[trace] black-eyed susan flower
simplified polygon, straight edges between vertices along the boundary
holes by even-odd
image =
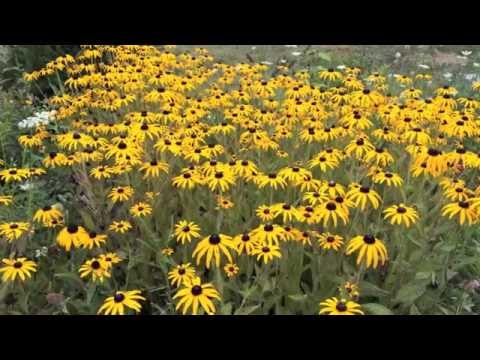
[[[179,264],[168,273],[168,278],[172,286],[178,287],[185,284],[185,282],[191,281],[196,277],[196,273],[194,267],[189,263],[184,264]]]
[[[106,243],[107,239],[107,235],[97,233],[93,231],[88,233],[88,236],[84,238],[83,246],[86,248],[91,249],[95,246],[95,247],[99,247]]]
[[[320,303],[321,308],[319,314],[338,315],[364,315],[363,311],[360,309],[360,305],[352,301],[344,299],[338,299],[335,297],[326,300]]]
[[[187,171],[178,176],[172,178],[172,184],[176,187],[189,190],[193,189],[196,185],[202,183],[201,179],[197,173]]]
[[[346,197],[353,202],[355,207],[359,207],[362,211],[366,209],[367,202],[371,204],[374,209],[378,208],[382,200],[379,194],[375,191],[366,186],[356,186],[359,184],[351,184],[350,189],[347,193]]]
[[[346,293],[346,295],[352,299],[358,299],[359,295],[360,295],[359,291],[359,287],[357,283],[353,283],[353,282],[348,281],[344,283],[343,286],[339,287],[340,292],[345,293]]]
[[[375,183],[383,184],[384,183],[388,186],[400,187],[403,183],[403,179],[401,178],[399,174],[387,171],[380,171],[373,175],[371,180]]]
[[[199,242],[192,253],[192,257],[196,258],[197,265],[199,265],[203,257],[206,257],[205,261],[205,265],[208,270],[213,262],[217,266],[215,267],[220,267],[222,257],[222,253],[226,257],[229,262],[233,262],[233,258],[229,250],[234,249],[234,244],[231,237],[223,234],[212,234]]]
[[[344,207],[339,205],[336,201],[330,200],[323,203],[316,207],[317,211],[317,216],[318,222],[322,222],[324,227],[327,227],[331,220],[333,223],[334,227],[336,227],[340,218],[344,224],[348,224],[348,213]]]
[[[141,294],[141,290],[134,290],[130,291],[117,291],[114,296],[108,297],[99,309],[97,314],[112,315],[125,315],[126,310],[130,309],[135,311],[137,313],[141,312],[141,307],[140,300],[146,300]]]
[[[10,222],[8,223],[4,223],[0,224],[0,236],[4,236],[6,240],[10,242],[18,239],[22,236],[29,230],[30,226],[31,225],[27,222]]]
[[[100,260],[104,262],[108,269],[112,268],[112,266],[119,263],[123,260],[117,253],[113,252],[107,252],[109,253],[101,254],[99,257]]]
[[[174,254],[175,253],[174,249],[170,248],[171,247],[167,247],[162,249],[161,250],[162,255],[166,256],[170,256]]]
[[[281,217],[284,223],[288,223],[294,221],[298,219],[299,215],[297,208],[296,208],[290,204],[286,203],[281,203],[277,204],[274,204],[272,208],[275,214],[275,218],[277,217]],[[263,219],[261,220],[267,221],[274,220],[272,219]]]
[[[199,277],[195,277],[194,279],[186,281],[183,286],[173,297],[173,299],[179,299],[179,300],[176,306],[176,310],[182,309],[182,314],[184,315],[188,312],[190,308],[193,315],[197,315],[200,306],[206,314],[211,315],[215,314],[216,310],[215,306],[212,300],[214,299],[221,300],[220,294],[218,292],[211,283],[203,283]]]
[[[103,282],[107,278],[111,278],[111,274],[109,271],[109,267],[102,259],[98,258],[88,259],[84,264],[82,264],[79,270],[80,276],[82,279],[88,276],[92,277],[93,282],[98,282],[96,281]]]
[[[418,221],[419,217],[417,211],[412,207],[407,206],[402,203],[398,205],[393,205],[384,210],[384,219],[390,219],[391,224],[404,224],[407,228]]]
[[[13,196],[9,195],[0,195],[0,205],[8,206],[12,204],[13,202]]]
[[[151,178],[159,177],[161,173],[168,173],[169,167],[167,163],[155,160],[152,160],[152,161],[144,163],[139,169],[140,171],[144,173],[143,179]]]
[[[278,245],[279,241],[282,240],[284,229],[279,225],[269,223],[271,224],[262,224],[253,230],[252,230],[250,234],[253,239],[257,242],[261,244],[274,244]]]
[[[321,71],[318,75],[320,79],[324,80],[333,81],[341,79],[343,75],[342,74],[341,72],[337,71],[336,72],[333,68],[329,68],[329,69]]]
[[[186,243],[191,243],[192,239],[196,239],[200,237],[200,227],[196,224],[194,222],[190,222],[186,220],[182,220],[177,224],[175,226],[175,234],[177,241],[181,243],[182,245]]]
[[[119,186],[112,188],[112,189],[108,195],[108,198],[112,200],[112,202],[122,202],[127,201],[132,197],[134,193],[134,189],[132,187],[128,186]]]
[[[218,196],[217,197],[217,209],[229,209],[233,207],[234,205],[234,203],[228,198],[220,195]]]
[[[0,171],[0,180],[5,181],[6,183],[23,181],[27,179],[29,175],[28,170],[24,169],[10,168],[9,169],[5,169]]]
[[[248,255],[250,255],[254,247],[255,243],[254,239],[252,237],[249,233],[245,232],[234,237],[232,241],[233,241],[234,247],[237,250],[238,254],[243,254],[244,252]]]
[[[131,223],[125,220],[122,220],[118,221],[113,221],[111,225],[110,223],[109,230],[111,231],[123,234],[127,232],[132,229],[132,227]]]
[[[36,221],[44,223],[48,223],[52,221],[53,220],[57,220],[64,217],[62,213],[57,207],[53,206],[46,206],[42,208],[37,210],[34,215],[33,220]]]
[[[26,279],[31,278],[32,274],[37,271],[37,267],[36,263],[24,257],[18,258],[2,259],[3,264],[0,268],[0,273],[2,273],[2,281],[7,282],[13,282],[18,276],[22,282],[26,280]]]
[[[138,218],[147,216],[151,214],[153,210],[151,205],[145,202],[138,202],[130,208],[130,211],[131,215]]]
[[[266,264],[273,260],[275,258],[281,258],[282,256],[280,249],[280,247],[274,244],[270,243],[256,243],[251,253],[252,256],[256,256],[257,261],[263,260],[263,263]]]
[[[224,266],[224,271],[229,279],[230,278],[231,278],[238,274],[240,269],[239,268],[236,264],[232,263],[229,263]]]
[[[256,209],[255,213],[261,220],[265,222],[273,220],[275,217],[276,211],[274,207],[273,206],[261,205]]]
[[[259,188],[263,188],[267,186],[268,186],[276,190],[279,188],[282,189],[286,187],[287,185],[286,181],[280,176],[275,173],[271,172],[273,173],[259,175],[258,183],[259,187]]]
[[[357,262],[357,266],[363,261],[368,269],[370,267],[377,268],[378,264],[383,265],[388,259],[387,249],[381,240],[370,234],[365,235],[360,235],[355,237],[350,240],[347,246],[346,253],[348,256],[357,251],[358,251]]]
[[[333,234],[332,234],[328,232],[324,233],[318,234],[318,243],[321,248],[327,250],[332,249],[336,251],[338,251],[343,244],[344,243],[343,238],[342,236]]]
[[[479,217],[478,212],[474,206],[472,206],[472,201],[467,200],[465,201],[461,201],[445,205],[442,209],[442,216],[445,216],[451,219],[455,216],[457,216],[461,226],[467,221],[469,225],[479,222]]]
[[[59,246],[63,247],[66,251],[70,251],[71,247],[73,246],[77,248],[83,246],[87,243],[88,233],[82,226],[74,225],[70,225],[63,228],[57,236],[56,240]]]

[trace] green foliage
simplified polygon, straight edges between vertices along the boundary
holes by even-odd
[[[24,72],[30,72],[38,69],[42,67],[48,62],[66,54],[74,54],[79,51],[79,46],[75,45],[11,45],[7,46],[5,59],[0,62],[0,85],[4,90],[26,88],[34,95],[39,97],[43,97],[51,95],[52,91],[47,79],[43,79],[38,82],[32,87],[24,81],[22,77]]]

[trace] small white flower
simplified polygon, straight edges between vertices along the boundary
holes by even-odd
[[[418,68],[419,67],[423,69],[429,69],[431,68],[427,65],[423,64],[418,64]]]
[[[295,45],[285,45],[285,47],[290,48],[296,48],[299,46]]]
[[[261,64],[271,66],[269,65],[273,65],[273,63],[268,61],[262,61]]]
[[[23,184],[19,186],[22,191],[29,191],[33,189],[34,187],[35,189],[35,184],[31,183],[33,182],[28,181]]]
[[[475,67],[480,67],[480,63],[478,63],[474,62],[473,65]]]
[[[48,248],[44,246],[40,249],[36,249],[35,252],[35,258],[38,258],[47,256],[48,252]]]
[[[469,59],[465,56],[457,55],[456,57],[459,59],[464,60],[466,60]]]
[[[280,62],[281,63],[283,64],[287,63],[287,60],[285,59],[281,59]]]
[[[256,50],[257,47],[256,46],[252,46],[251,49],[252,50]]]
[[[472,51],[464,50],[465,51],[461,51],[461,54],[465,56],[470,56],[468,55],[472,54]]]
[[[469,73],[471,74],[465,74],[465,79],[469,81],[473,80],[477,78],[477,74]]]
[[[347,67],[344,65],[339,65],[338,64],[337,69],[342,70],[343,70]]]
[[[303,53],[301,52],[292,52],[291,55],[294,56],[299,56]]]
[[[450,79],[453,75],[452,73],[446,72],[448,73],[444,73],[443,75],[446,79]]]
[[[395,58],[399,59],[402,55],[400,52],[396,52],[395,54]]]

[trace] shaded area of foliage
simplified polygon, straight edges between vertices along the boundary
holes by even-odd
[[[31,85],[24,82],[22,76],[23,72],[30,72],[40,68],[50,61],[59,56],[67,54],[76,54],[80,48],[78,45],[10,45],[6,47],[6,53],[4,57],[0,62],[0,85],[3,90],[26,88],[36,97],[43,97],[52,95],[52,90],[49,84],[48,79],[44,79],[37,84]]]

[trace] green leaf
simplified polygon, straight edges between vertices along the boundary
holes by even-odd
[[[235,311],[234,315],[249,315],[251,314],[261,306],[259,305],[253,305],[255,306],[250,306],[238,309],[239,310]]]
[[[364,296],[376,296],[380,297],[389,295],[389,291],[384,290],[373,284],[366,281],[362,281],[364,282],[361,282],[360,287]]]
[[[223,304],[220,309],[220,314],[223,315],[231,315],[232,313],[232,304],[230,303],[226,303],[228,304]]]
[[[415,304],[413,304],[410,308],[410,315],[422,315],[421,313]]]
[[[332,61],[331,60],[331,55],[329,53],[323,52],[319,52],[317,53],[317,57],[319,57],[319,58],[328,62]]]
[[[90,214],[84,210],[82,209],[78,209],[84,223],[88,229],[95,229],[95,224]]]
[[[384,306],[380,304],[373,303],[369,303],[367,304],[363,304],[362,307],[365,311],[366,309],[367,314],[374,315],[394,315],[392,311]]]
[[[398,292],[395,298],[394,302],[403,303],[401,304],[410,305],[425,293],[426,289],[426,281],[422,281],[420,284],[417,280],[417,282],[410,283],[402,287]]]
[[[303,301],[307,299],[307,295],[305,294],[297,294],[293,295],[290,295],[287,297],[294,301]]]
[[[57,273],[59,274],[55,274],[54,277],[66,280],[69,280],[76,283],[78,285],[83,289],[85,288],[85,286],[84,284],[78,276],[78,275],[70,273]]]

